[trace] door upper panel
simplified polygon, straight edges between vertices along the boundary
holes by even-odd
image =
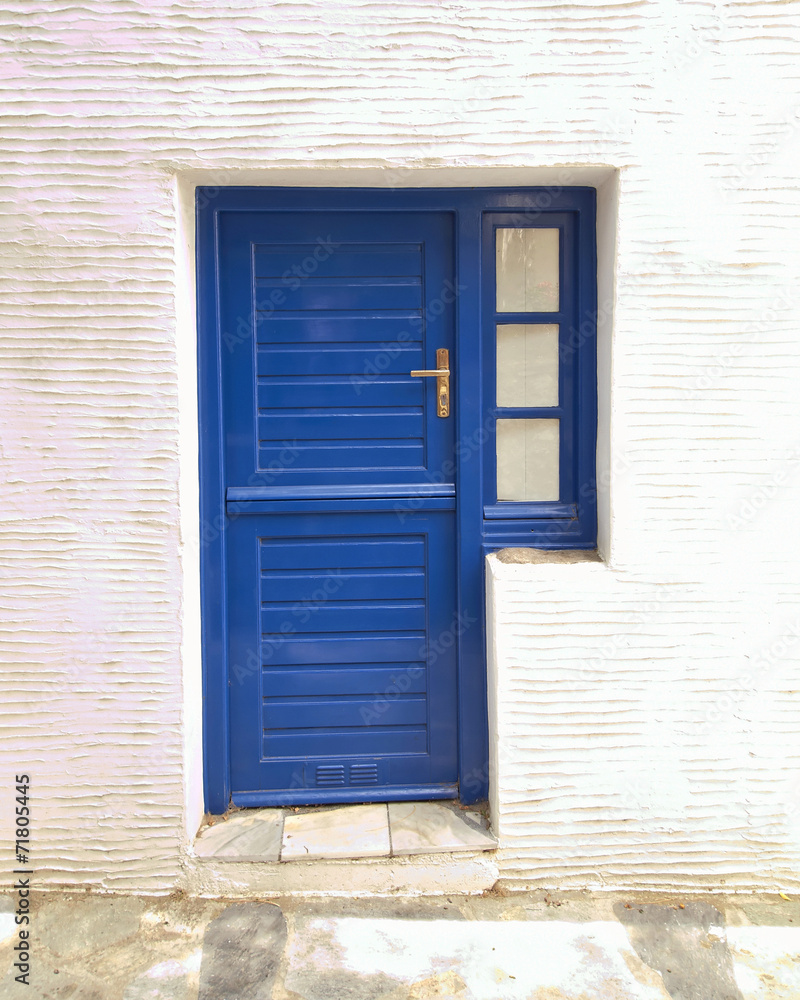
[[[453,282],[453,220],[449,213],[231,212],[220,215],[219,242],[223,403],[226,413],[227,486],[260,488],[378,484],[414,485],[447,482],[443,468],[452,473],[453,419],[437,418],[432,381],[410,377],[412,369],[436,368],[436,348],[453,348],[455,288]]]

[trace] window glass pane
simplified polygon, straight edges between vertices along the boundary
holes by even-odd
[[[497,452],[497,499],[521,501],[557,501],[559,497],[559,421],[555,419],[498,419],[497,424],[496,446]]]
[[[559,229],[521,228],[501,228],[496,231],[496,292],[498,312],[540,312],[557,311],[559,307]]]
[[[545,406],[557,406],[559,401],[558,387],[559,362],[557,325],[505,324],[497,326],[497,405],[502,407]]]

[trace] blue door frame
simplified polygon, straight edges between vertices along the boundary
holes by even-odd
[[[228,647],[229,613],[223,595],[227,594],[227,547],[231,533],[230,513],[259,502],[256,495],[227,495],[221,379],[226,337],[244,340],[253,335],[246,316],[235,332],[221,327],[219,233],[225,216],[264,212],[449,213],[453,218],[455,341],[452,404],[456,447],[446,474],[454,477],[456,502],[456,597],[459,619],[457,650],[458,796],[466,804],[486,798],[489,778],[485,656],[483,555],[507,545],[589,549],[595,546],[594,457],[596,419],[594,327],[596,309],[594,221],[596,192],[588,188],[548,189],[375,189],[199,188],[197,193],[198,339],[200,437],[201,595],[203,620],[204,778],[206,809],[214,814],[226,811],[231,800],[230,664]],[[554,226],[564,231],[560,267],[563,301],[559,316],[566,388],[561,416],[569,426],[561,451],[563,495],[551,504],[497,504],[492,484],[494,470],[493,429],[498,413],[493,396],[495,311],[489,283],[494,281],[493,226],[499,225]],[[441,484],[430,482],[430,500],[442,495]],[[305,796],[293,801],[331,801],[323,797]],[[578,330],[580,349],[570,348]],[[379,503],[371,511],[379,517]]]

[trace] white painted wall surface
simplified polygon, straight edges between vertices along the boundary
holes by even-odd
[[[500,847],[500,876],[519,886],[641,887],[782,888],[796,884],[800,837],[796,675],[800,630],[786,608],[746,610],[767,589],[763,581],[699,573],[651,574],[644,568],[617,569],[592,561],[514,565],[489,556],[488,591],[493,620],[489,674],[494,682],[492,729],[492,811]]]
[[[19,767],[33,774],[34,864],[41,883],[166,891],[182,879],[181,853],[199,818],[199,674],[190,216],[180,220],[193,183],[359,183],[402,185],[598,180],[619,169],[618,229],[613,226],[615,190],[606,189],[601,288],[602,564],[493,567],[495,700],[504,744],[495,794],[505,876],[539,884],[770,886],[791,881],[800,860],[798,522],[800,423],[798,419],[798,163],[800,13],[795,3],[650,0],[572,4],[487,0],[436,3],[87,0],[55,4],[2,0],[2,330],[2,676],[2,843],[10,843],[11,777]]]

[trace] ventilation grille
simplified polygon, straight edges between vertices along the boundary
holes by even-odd
[[[376,784],[378,780],[378,776],[377,765],[373,763],[371,764],[355,764],[350,766],[350,784],[357,785]]]
[[[358,786],[378,784],[378,766],[375,762],[353,764],[348,766],[344,764],[329,764],[315,766],[315,783],[317,787],[324,787],[353,785]]]
[[[341,785],[345,785],[345,778],[344,765],[319,765],[316,769],[316,785],[324,787]]]

